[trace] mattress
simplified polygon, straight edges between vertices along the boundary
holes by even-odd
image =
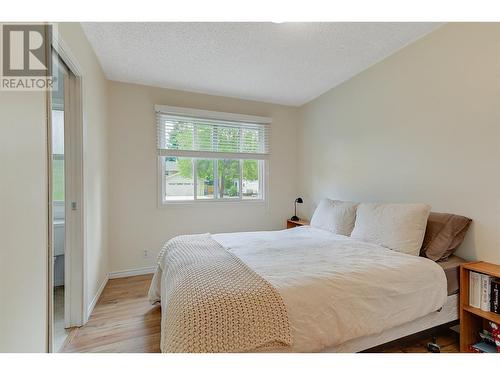
[[[459,293],[459,283],[460,265],[468,262],[467,261],[455,255],[451,255],[447,260],[437,262],[438,265],[441,266],[445,274],[447,282],[447,290],[448,296]]]
[[[215,234],[213,238],[276,288],[282,297],[288,313],[291,328],[293,343],[289,351],[298,352],[317,352],[359,337],[378,334],[386,330],[422,317],[443,307],[447,297],[447,283],[444,269],[429,259],[396,252],[383,247],[307,226],[282,231]]]

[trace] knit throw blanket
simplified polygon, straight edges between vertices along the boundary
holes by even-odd
[[[248,267],[237,257],[225,249],[208,234],[175,237],[166,243],[159,255],[159,266],[152,283],[150,291],[150,300],[159,300],[153,296],[155,285],[161,279],[164,290],[162,305],[162,325],[161,348],[163,352],[245,352],[276,348],[280,349],[292,345],[290,326],[284,302],[272,285]]]

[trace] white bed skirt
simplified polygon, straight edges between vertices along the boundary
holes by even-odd
[[[426,330],[458,319],[459,315],[458,311],[459,305],[459,294],[448,296],[446,303],[440,311],[433,312],[425,316],[405,324],[384,331],[378,334],[357,338],[346,342],[337,346],[328,348],[322,351],[325,353],[353,353],[362,351],[400,338]]]

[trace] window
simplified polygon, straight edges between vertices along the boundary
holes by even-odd
[[[265,193],[265,177],[266,161],[269,155],[269,129],[270,119],[261,117],[248,116],[164,106],[155,106],[157,121],[157,146],[160,169],[161,195],[161,203],[193,201],[201,202],[212,201],[263,201]]]

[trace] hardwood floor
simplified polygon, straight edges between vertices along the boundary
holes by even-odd
[[[147,293],[152,275],[143,275],[109,280],[88,322],[85,326],[75,329],[64,348],[63,352],[160,352],[160,321],[161,317],[159,304],[152,305],[148,302]]]
[[[150,305],[147,299],[147,293],[152,275],[144,275],[117,279],[109,280],[87,324],[72,331],[63,351],[70,352],[159,352],[161,314],[159,305]],[[427,353],[426,346],[431,336],[430,332],[425,332],[371,349],[366,352],[403,353]],[[459,352],[458,335],[444,326],[435,332],[442,352]]]

